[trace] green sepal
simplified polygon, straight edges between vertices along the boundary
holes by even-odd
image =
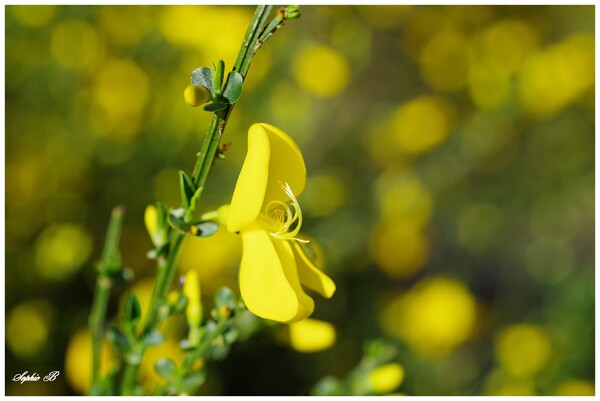
[[[155,205],[157,212],[157,228],[160,233],[160,237],[155,245],[157,249],[166,244],[168,235],[167,233],[168,223],[168,212],[166,206],[160,202],[156,202]]]
[[[242,92],[243,78],[241,74],[236,71],[233,71],[228,74],[228,77],[223,92],[223,96],[229,104],[233,104],[238,101],[240,97]]]
[[[127,297],[124,305],[123,318],[123,324],[125,329],[130,332],[134,333],[141,318],[141,307],[138,299],[136,295],[131,290]]]
[[[124,353],[130,349],[131,345],[129,339],[122,331],[115,327],[111,325],[108,329],[106,333],[106,338],[119,352]]]
[[[216,103],[210,103],[204,106],[203,109],[204,110],[210,112],[214,112],[224,110],[227,106],[227,104],[219,102],[214,102]]]
[[[150,346],[157,345],[163,342],[164,338],[162,334],[158,330],[154,330],[149,333],[143,337],[142,341],[146,346]]]
[[[188,225],[184,221],[183,217],[185,213],[185,209],[181,208],[173,210],[169,213],[169,222],[172,228],[183,234],[187,233]]]
[[[179,171],[180,181],[180,191],[182,202],[182,206],[187,209],[190,206],[192,198],[196,191],[194,186],[191,180],[184,171]]]
[[[157,360],[155,364],[155,370],[161,377],[166,378],[170,378],[175,373],[176,369],[176,365],[174,361],[168,358],[162,358]]]
[[[132,270],[128,268],[124,268],[114,271],[109,271],[105,274],[113,284],[119,285],[123,285],[132,282],[134,278],[134,274]]]
[[[203,86],[209,89],[211,93],[212,97],[215,97],[215,90],[212,75],[211,69],[207,67],[201,67],[194,70],[191,75],[191,84],[198,86]]]
[[[200,187],[196,189],[196,190],[190,201],[190,205],[189,206],[185,212],[184,216],[184,221],[188,222],[192,220],[195,214],[196,208],[198,204],[198,201],[203,191],[203,187]]]

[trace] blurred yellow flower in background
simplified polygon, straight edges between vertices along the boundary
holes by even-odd
[[[66,20],[57,25],[52,31],[50,49],[53,56],[59,63],[65,67],[86,73],[90,73],[97,68],[98,64],[103,60],[105,53],[104,42],[96,29],[86,22],[82,20],[72,19],[74,20]]]
[[[561,382],[555,390],[553,395],[560,396],[595,396],[595,386],[593,382],[582,380],[572,379]]]
[[[74,334],[69,341],[65,357],[65,373],[67,381],[74,390],[80,394],[85,394],[88,390],[91,383],[91,373],[92,341],[91,334],[88,329],[81,329]],[[104,340],[101,347],[100,362],[100,377],[104,376],[116,366],[117,362],[117,358],[108,341]]]
[[[299,352],[308,353],[321,351],[331,347],[336,342],[336,334],[335,327],[331,324],[324,321],[308,318],[291,324],[287,327],[289,331],[289,343],[292,348]]]
[[[64,224],[57,224],[47,227],[38,237],[36,242],[35,255],[37,273],[45,279],[55,281],[61,281],[69,277],[77,271],[88,259],[91,254],[93,245],[91,235],[85,229],[78,225],[68,223]]]
[[[48,24],[55,17],[57,10],[57,6],[53,5],[38,5],[34,7],[27,5],[15,5],[11,7],[13,15],[17,18],[20,23],[28,27],[39,28]]]
[[[431,276],[420,281],[407,292],[394,298],[389,304],[384,307],[379,316],[381,326],[389,334],[407,342],[414,351],[423,355],[436,358],[444,356],[470,337],[476,321],[476,300],[463,283],[451,278],[439,276]]]
[[[544,329],[538,326],[530,324],[517,324],[509,326],[500,332],[496,341],[495,348],[496,357],[504,370],[513,376],[519,378],[528,378],[534,375],[544,368],[551,356],[552,346],[551,339]]]
[[[305,47],[296,55],[294,62],[294,76],[297,82],[307,91],[316,96],[326,98],[335,96],[341,93],[347,87],[350,77],[350,67],[344,56],[339,51],[323,45],[313,44]]]
[[[53,322],[55,313],[53,306],[47,301],[40,299],[31,299],[21,303],[12,309],[8,315],[6,321],[6,344],[11,351],[20,357],[24,358],[35,359],[43,350],[46,345]]]
[[[189,47],[200,51],[205,60],[214,60],[223,59],[229,67],[233,64],[243,38],[247,23],[251,15],[251,9],[232,6],[179,6],[166,6],[160,17],[160,30],[166,39],[176,45]],[[220,32],[216,36],[214,32]]]
[[[422,50],[419,59],[421,73],[424,79],[432,88],[441,92],[451,92],[459,90],[465,86],[468,68],[467,40],[460,32],[453,30],[446,30],[438,33],[432,38],[427,43]]]
[[[588,91],[592,89],[595,81],[594,36],[590,34],[573,34],[561,41],[533,54],[525,61],[519,77],[519,97],[526,111],[535,117],[541,118],[548,117],[558,112]]]
[[[386,394],[392,392],[400,386],[404,379],[404,369],[399,363],[389,363],[378,367],[371,372],[368,377],[369,382],[372,389],[375,394]]]

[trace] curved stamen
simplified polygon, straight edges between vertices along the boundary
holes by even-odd
[[[291,204],[286,203],[278,200],[274,200],[268,203],[265,207],[265,214],[268,218],[266,222],[268,226],[269,234],[274,237],[280,239],[292,239],[304,243],[309,241],[303,239],[295,238],[299,231],[302,223],[302,214],[300,206],[289,185],[278,180],[279,185],[291,201]],[[295,222],[296,224],[294,229],[290,229]]]

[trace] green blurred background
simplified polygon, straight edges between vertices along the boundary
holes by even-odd
[[[202,211],[211,210],[229,201],[245,153],[247,128],[254,122],[269,122],[290,134],[302,149],[308,169],[308,184],[299,199],[306,219],[302,230],[323,248],[327,272],[339,286],[332,300],[317,299],[315,317],[334,324],[338,342],[323,352],[302,354],[268,336],[236,347],[229,358],[214,369],[201,394],[307,394],[318,379],[327,375],[342,377],[361,359],[363,341],[383,336],[397,343],[406,377],[398,392],[413,395],[511,395],[594,394],[594,6],[301,6],[302,19],[288,22],[258,53],[223,139],[232,146],[211,172]],[[175,208],[179,202],[177,169],[190,171],[211,115],[184,103],[182,95],[192,70],[223,58],[230,69],[254,8],[231,6],[5,6],[6,91],[6,394],[60,395],[82,392],[90,359],[84,333],[94,285],[93,263],[99,257],[111,208],[121,203],[127,210],[121,248],[125,264],[136,272],[135,291],[145,303],[155,266],[144,256],[151,246],[143,224],[144,207],[157,199]],[[223,231],[209,239],[187,239],[180,260],[180,272],[198,268],[207,305],[215,289],[224,284],[234,288],[241,249],[239,238]],[[57,382],[16,384],[9,379],[26,370],[40,373],[61,370]],[[176,329],[172,341],[155,348],[164,353],[176,353]],[[115,315],[121,294],[113,294],[109,313]]]

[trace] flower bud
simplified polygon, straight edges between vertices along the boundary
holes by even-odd
[[[197,328],[200,326],[202,319],[202,314],[201,297],[199,280],[197,272],[193,270],[191,270],[186,273],[184,286],[183,287],[183,292],[188,300],[188,302],[185,313],[190,328]]]
[[[199,106],[211,100],[211,93],[206,87],[202,86],[198,86],[191,84],[185,88],[184,93],[184,99],[187,104],[193,107]]]

